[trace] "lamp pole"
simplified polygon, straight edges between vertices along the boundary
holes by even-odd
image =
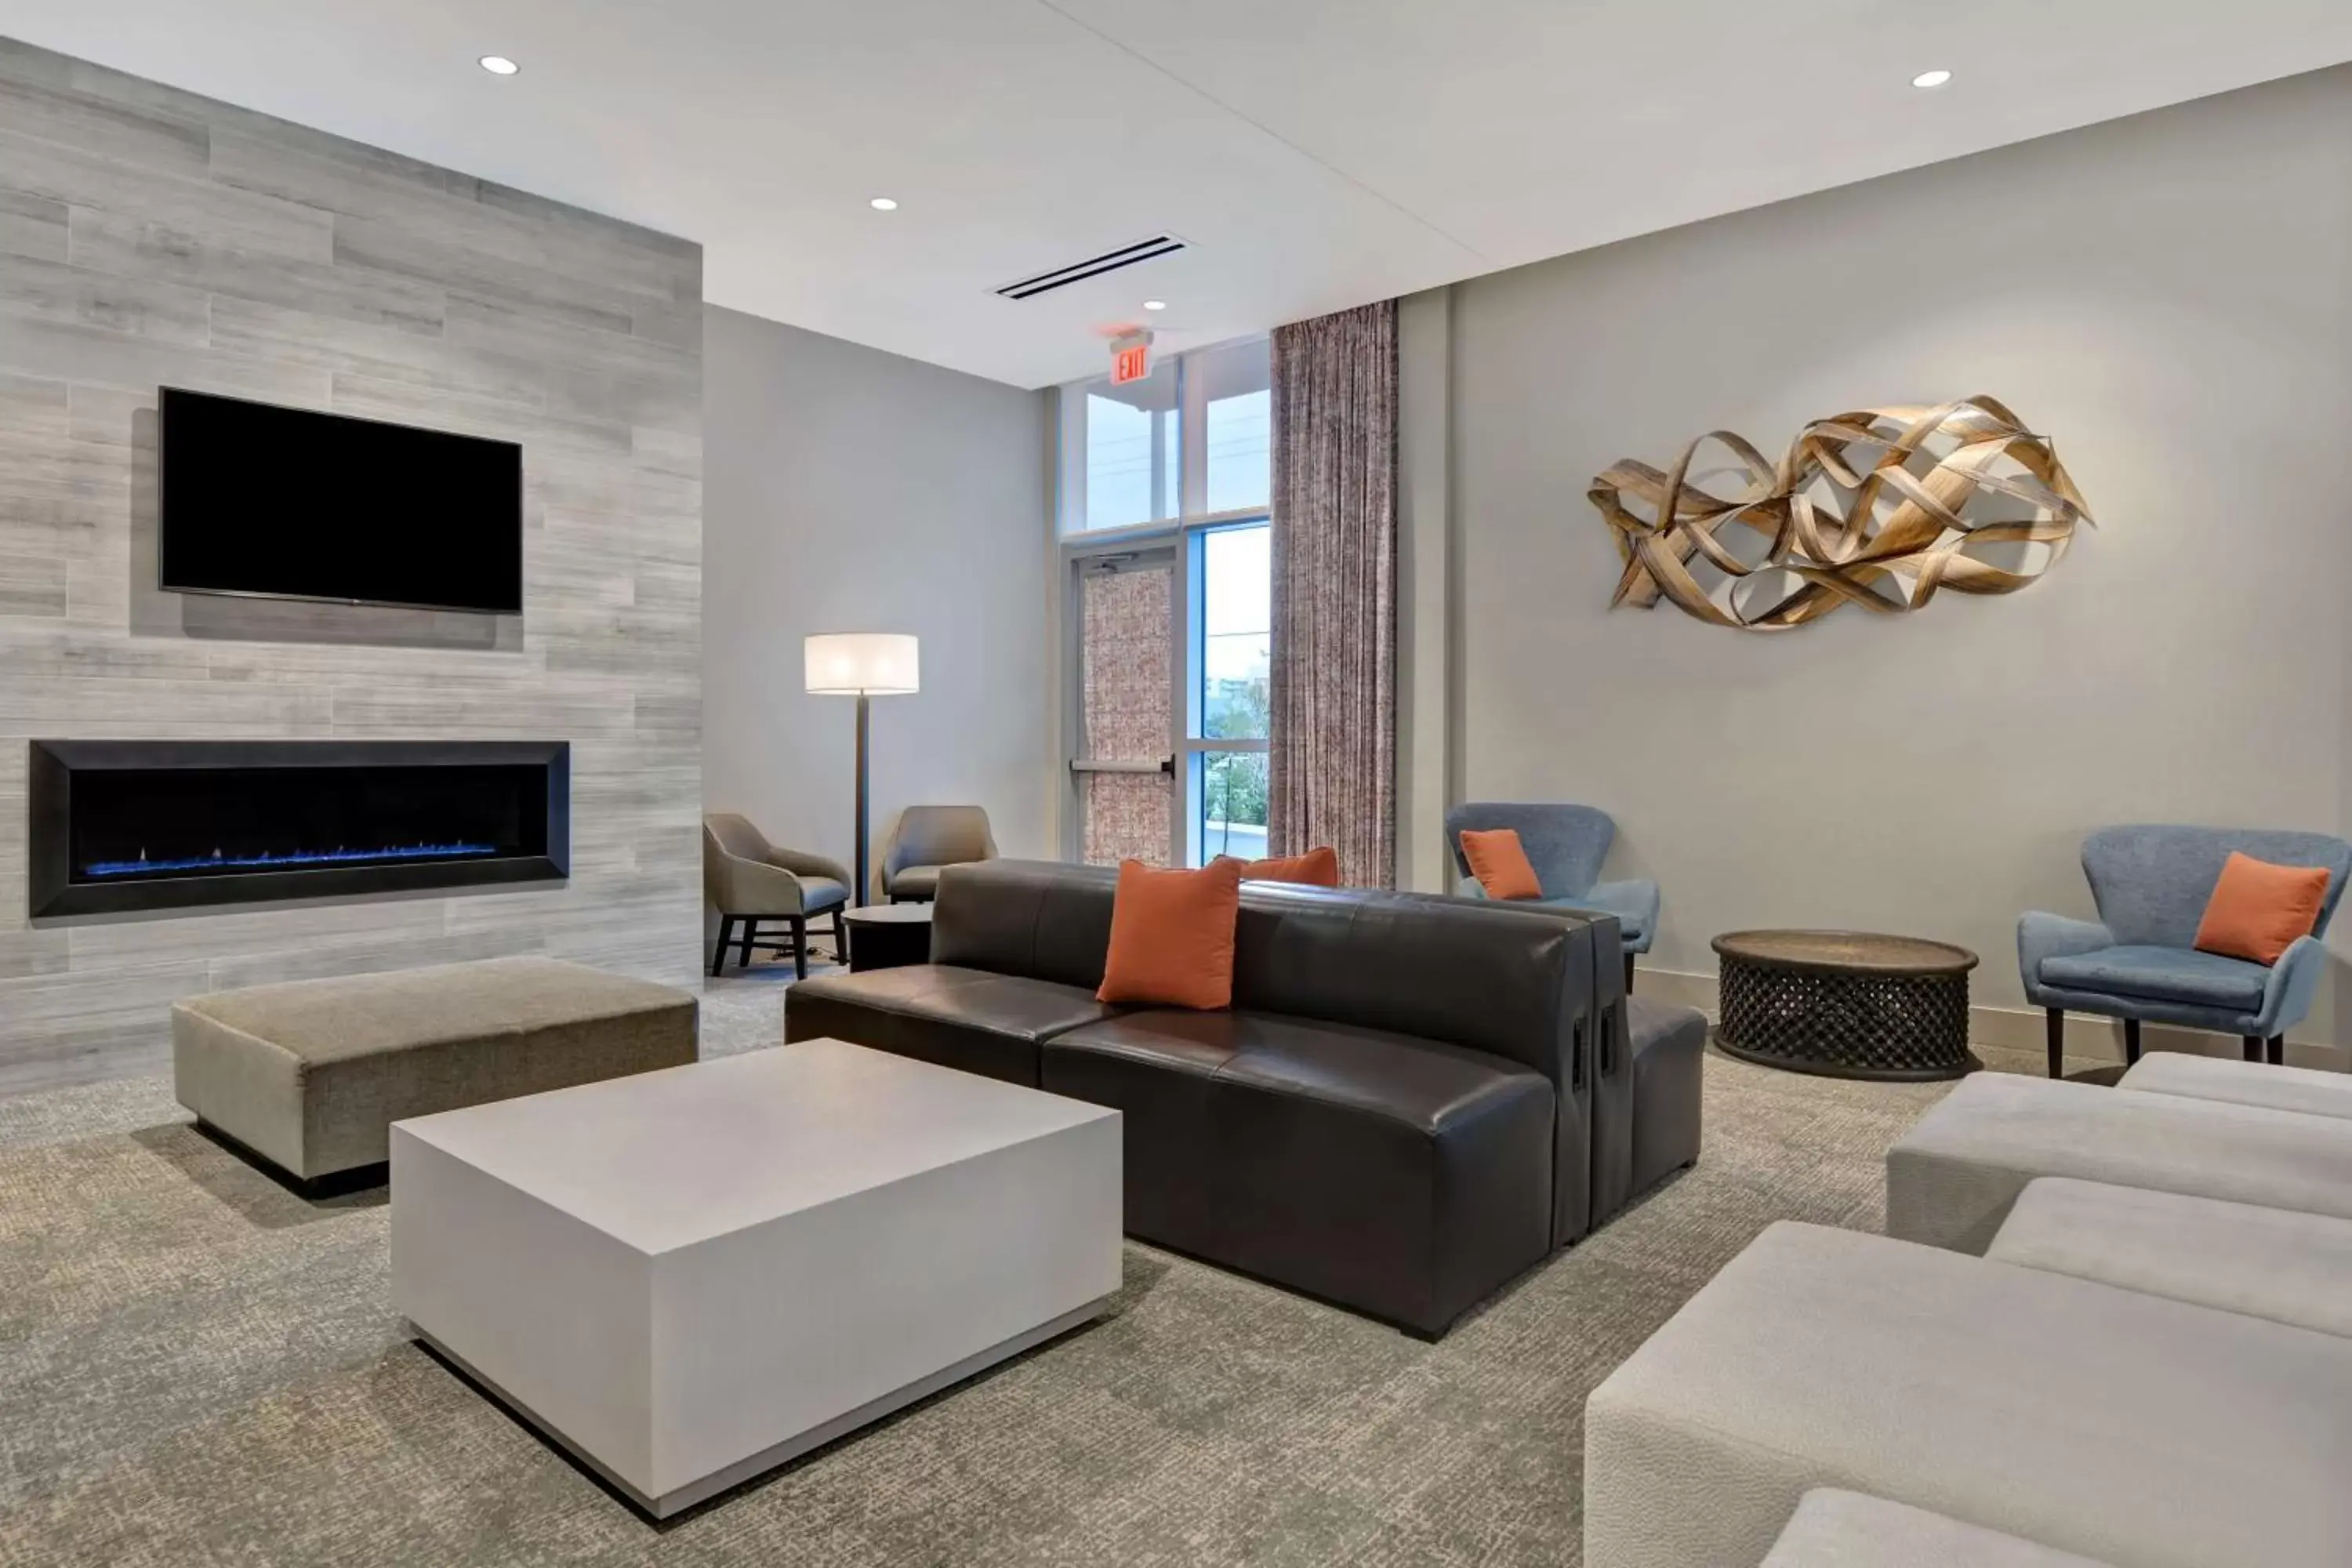
[[[853,903],[863,906],[870,897],[869,868],[869,800],[868,770],[869,697],[862,690],[856,695],[856,807],[855,859],[856,880],[853,892]]]
[[[919,690],[919,650],[918,637],[908,634],[812,634],[804,638],[804,686],[809,694],[856,697],[855,866],[856,886],[849,891],[859,906],[870,899],[869,769],[870,696],[916,693]]]

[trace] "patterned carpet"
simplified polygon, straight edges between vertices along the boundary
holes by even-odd
[[[383,1193],[307,1203],[192,1130],[162,1079],[139,1079],[0,1102],[0,1563],[199,1564],[1573,1564],[1580,1562],[1580,1408],[1587,1392],[1768,1221],[1786,1216],[1875,1229],[1884,1149],[1942,1087],[1864,1085],[1783,1075],[1711,1055],[1701,1165],[1513,1288],[1438,1345],[1133,1243],[1115,1315],[658,1528],[646,1521],[412,1343],[388,1309]],[[706,993],[705,1054],[764,1046],[780,1038],[781,984],[758,973]]]

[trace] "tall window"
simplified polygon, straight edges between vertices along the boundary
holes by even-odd
[[[1104,381],[1064,388],[1058,515],[1076,610],[1069,674],[1076,713],[1072,850],[1090,858],[1115,858],[1164,840],[1165,849],[1146,858],[1198,865],[1222,853],[1255,859],[1266,852],[1270,634],[1270,354],[1263,339],[1162,359],[1148,380],[1115,388]],[[1109,580],[1140,581],[1166,578],[1168,594],[1115,593]],[[1162,668],[1171,700],[1160,704],[1147,690]],[[1146,730],[1165,739],[1147,753]]]

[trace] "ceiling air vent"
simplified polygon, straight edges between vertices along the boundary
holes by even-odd
[[[994,290],[1002,297],[1014,300],[1023,300],[1129,267],[1186,250],[1186,241],[1163,234],[1075,263],[1008,284]]]

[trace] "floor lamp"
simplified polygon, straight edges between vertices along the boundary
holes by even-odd
[[[805,689],[810,694],[855,696],[857,700],[856,736],[856,883],[851,891],[853,905],[863,905],[872,897],[868,879],[868,700],[870,696],[908,694],[919,691],[919,643],[916,636],[898,634],[819,634],[804,638]]]

